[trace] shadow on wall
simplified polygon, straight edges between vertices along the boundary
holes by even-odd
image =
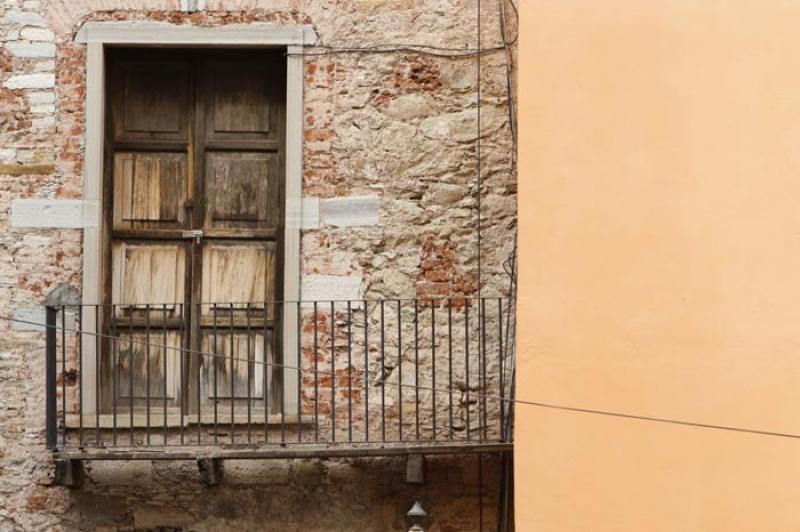
[[[196,463],[188,461],[166,461],[88,462],[83,488],[70,491],[70,502],[63,526],[71,530],[104,531],[228,531],[269,530],[314,532],[345,531],[407,531],[405,515],[416,498],[422,502],[430,517],[428,531],[459,532],[479,530],[478,456],[428,457],[426,482],[423,486],[405,483],[405,458],[383,458],[336,460],[229,460],[224,463],[224,479],[220,485],[211,487],[203,484]],[[483,461],[483,508],[484,530],[494,527],[501,461],[497,457],[485,455]]]

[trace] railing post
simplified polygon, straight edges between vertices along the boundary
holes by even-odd
[[[58,311],[57,307],[51,306],[46,306],[46,359],[46,448],[49,450],[55,450],[57,446],[57,369],[57,315]]]

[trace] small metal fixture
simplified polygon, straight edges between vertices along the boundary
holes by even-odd
[[[411,508],[406,515],[409,526],[409,532],[424,532],[423,525],[427,519],[427,514],[418,499],[415,501]]]

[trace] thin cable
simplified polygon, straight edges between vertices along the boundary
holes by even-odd
[[[214,358],[220,358],[226,360],[257,364],[263,364],[269,367],[298,371],[302,373],[310,373],[335,376],[334,372],[329,370],[307,369],[287,364],[234,357],[230,357],[223,354],[213,353],[179,347],[136,340],[131,337],[124,337],[59,326],[4,316],[0,316],[0,321],[6,321],[38,326],[44,329],[51,328],[77,334],[84,335],[125,342],[132,345],[148,346],[152,348],[162,349],[166,352],[175,351],[185,354]],[[366,381],[378,384],[382,386],[395,386],[401,388],[415,388],[420,390],[433,391],[444,393],[452,393],[452,390],[445,388],[437,388],[406,383],[395,383],[379,378],[366,378]],[[510,399],[491,394],[481,394],[470,391],[470,397],[483,398],[499,401],[510,401]],[[463,390],[458,391],[463,394]]]
[[[550,409],[644,421],[671,424],[690,427],[721,430],[758,435],[800,439],[800,434],[772,431],[725,425],[698,422],[667,418],[579,407],[518,399],[510,397],[504,397],[491,394],[480,394],[471,392],[469,396],[509,402],[507,403]],[[212,357],[229,358],[224,355],[210,353],[151,343],[150,347],[157,347],[167,350],[172,350]],[[0,320],[38,326],[42,328],[49,328],[61,329],[58,325],[51,326],[38,322],[23,320],[6,316],[0,316]],[[314,371],[278,363],[261,362],[237,358],[233,360],[255,363],[261,363],[273,366],[305,372]],[[100,333],[95,333],[64,327],[64,331],[108,338],[122,338]],[[412,384],[404,384],[401,386],[446,393],[452,390]],[[368,379],[367,381],[383,385],[398,386],[398,384],[379,379]],[[129,339],[124,340],[134,344],[141,344],[145,343]],[[316,373],[327,374],[332,374],[324,370],[320,370]]]
[[[509,401],[519,404],[542,408],[605,416],[644,421],[671,424],[691,427],[730,431],[758,435],[789,438],[796,439],[800,439],[800,434],[763,430],[732,426],[697,422],[668,418],[657,417],[586,408],[555,404],[515,399],[509,399]]]
[[[469,58],[505,50],[507,46],[498,46],[482,49],[463,49],[463,52],[455,53],[451,53],[438,50],[453,50],[448,48],[441,49],[430,47],[399,46],[386,48],[382,47],[360,48],[356,47],[330,48],[324,49],[320,51],[302,52],[287,52],[285,56],[300,56],[304,57],[323,56],[347,54],[387,54],[401,52],[450,59]]]

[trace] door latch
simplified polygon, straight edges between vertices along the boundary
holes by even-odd
[[[183,230],[182,233],[182,238],[187,239],[194,239],[195,243],[198,244],[200,243],[203,236],[203,230]]]

